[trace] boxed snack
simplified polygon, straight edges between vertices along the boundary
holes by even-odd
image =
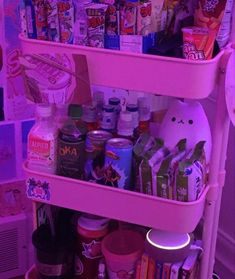
[[[185,159],[180,162],[176,172],[175,188],[177,200],[187,202],[193,201],[197,200],[200,196],[205,186],[206,182],[206,165],[204,147],[205,141],[200,141],[195,147],[193,151],[188,154]]]
[[[159,197],[170,199],[174,199],[174,193],[173,193],[175,178],[175,172],[177,168],[180,161],[181,160],[182,160],[186,153],[186,139],[183,139],[179,141],[174,150],[165,158],[161,161],[153,166],[152,170],[153,184],[153,190],[152,188],[153,195],[155,195]]]

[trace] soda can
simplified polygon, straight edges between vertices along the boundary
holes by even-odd
[[[35,15],[35,19],[37,34],[37,39],[42,40],[47,40],[48,38],[47,18],[47,15],[45,1],[43,0],[35,0],[33,1],[34,5]]]
[[[57,0],[45,0],[46,6],[47,15],[48,29],[48,39],[49,41],[60,42],[60,35],[59,24],[58,9],[57,4]]]
[[[112,138],[112,134],[108,132],[100,130],[95,130],[87,133],[86,141],[85,146],[86,159],[85,166],[85,176],[87,180],[100,184],[103,184],[104,180],[104,171],[103,173],[105,158],[105,145],[107,141],[111,138]]]
[[[100,260],[102,259],[101,242],[104,237],[108,234],[109,228],[109,219],[103,218],[88,214],[84,214],[78,219],[77,228],[77,236],[75,258],[75,279],[91,279],[96,278],[98,272]]]
[[[107,141],[105,152],[105,158],[104,181],[104,185],[106,185],[123,189],[131,189],[131,179],[132,157],[133,144],[130,140],[122,138],[114,138]]]
[[[35,12],[34,5],[32,0],[24,0],[25,6],[25,12],[27,27],[27,32],[28,38],[33,39],[37,39],[36,21],[35,16]]]

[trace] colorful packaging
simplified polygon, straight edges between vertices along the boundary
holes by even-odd
[[[166,9],[163,9],[164,0],[151,0],[152,7],[151,18],[151,26],[152,24],[151,32],[159,32],[165,30],[166,23],[167,17],[167,13]]]
[[[152,22],[151,23],[152,17],[151,18],[152,8],[152,4],[149,0],[148,2],[139,2],[137,12],[137,34],[139,35],[143,35],[143,36],[147,35],[151,32]]]
[[[187,202],[193,201],[197,200],[200,196],[205,186],[206,180],[206,166],[204,148],[205,141],[200,141],[195,147],[193,151],[188,154],[186,158],[180,162],[178,167],[176,171],[176,175],[175,186],[177,200]]]
[[[85,150],[85,136],[81,132],[75,125],[75,124],[72,120],[68,120],[63,126],[60,131],[58,139],[57,158],[57,174],[62,176],[80,179],[84,179],[85,177],[84,173],[85,155],[84,148]]]
[[[120,50],[123,51],[137,53],[148,53],[149,49],[155,46],[156,42],[156,35],[155,33],[151,33],[146,36],[138,35],[120,35]]]
[[[48,35],[48,39],[49,41],[60,42],[60,37],[59,20],[58,13],[57,0],[45,0],[46,9],[47,15]]]
[[[88,20],[88,45],[92,47],[104,48],[104,44],[105,24],[105,13],[107,9],[107,5],[101,4],[94,4],[94,3],[86,7],[86,11]]]
[[[215,38],[215,32],[210,30],[208,28],[188,27],[187,27],[182,29],[183,35],[183,52],[184,58],[191,60],[207,60],[212,58],[213,51]]]
[[[58,0],[57,3],[59,20],[60,34],[60,40],[62,43],[66,43],[71,44],[73,43],[74,21],[74,8],[73,1],[71,0]]]
[[[133,166],[132,168],[135,191],[139,192],[140,190],[140,183],[139,170],[139,166],[141,162],[143,159],[144,154],[155,145],[156,145],[156,141],[154,137],[147,133],[143,133],[138,139],[136,143],[133,148]]]
[[[149,260],[150,259],[148,255],[147,254],[143,254],[141,258],[141,262],[140,277],[142,279],[146,279],[148,278],[148,274]]]
[[[100,184],[104,184],[104,173],[105,151],[105,144],[111,137],[112,139],[112,134],[108,132],[99,130],[94,130],[96,131],[90,131],[88,134],[87,132],[85,150],[86,154],[85,173],[86,179],[93,182]]]
[[[123,35],[136,35],[137,33],[136,27],[137,21],[137,8],[138,2],[132,2],[126,1],[128,2],[124,2],[120,7],[120,34]]]
[[[91,0],[85,0],[83,1],[76,1],[75,4],[75,15],[74,34],[74,44],[78,45],[82,45],[86,46],[88,43],[88,21],[86,10],[86,6],[90,5],[91,4]]]
[[[22,0],[20,1],[19,10],[20,16],[21,30],[21,34],[25,37],[27,37],[27,32],[28,34],[27,28],[26,13],[25,5],[24,0]],[[0,69],[1,71],[1,67],[0,65]]]
[[[99,0],[99,3],[106,4],[108,5],[106,13],[105,24],[105,34],[112,36],[114,35],[118,35],[120,31],[119,24],[119,1],[115,0]]]
[[[198,6],[195,12],[194,22],[195,26],[205,28],[207,28],[217,33],[220,27],[224,14],[226,4],[227,0],[213,0],[215,1],[209,0],[199,0]]]
[[[177,145],[175,149],[168,156],[158,163],[154,165],[152,169],[153,185],[153,195],[164,198],[169,199],[173,199],[174,197],[173,188],[174,190],[174,180],[175,172],[178,166],[180,160],[182,160],[186,153],[186,139],[182,139]]]
[[[121,138],[114,138],[109,140],[108,140],[106,144],[105,159],[104,182],[105,186],[106,185],[123,189],[131,189],[131,177],[132,159],[132,155],[133,145],[131,141],[127,139]]]
[[[101,217],[92,216],[92,215],[85,214],[78,218],[77,231],[78,236],[76,241],[75,262],[75,275],[74,279],[82,279],[95,278],[98,273],[99,265],[100,261],[103,257],[101,249],[101,242],[104,237],[108,234],[108,230],[109,220]]]
[[[166,149],[163,145],[163,141],[159,139],[157,139],[156,144],[155,146],[145,153],[142,161],[139,166],[140,186],[140,191],[143,193],[151,195],[153,194],[152,188],[153,190],[152,181],[153,183],[152,174],[152,167],[169,153],[168,149]]]
[[[25,4],[25,11],[27,26],[28,38],[32,39],[36,39],[37,37],[36,23],[35,12],[34,5],[32,0],[24,0]]]
[[[35,13],[35,19],[37,34],[37,39],[42,40],[47,40],[48,36],[47,19],[47,14],[45,2],[44,0],[33,0],[34,7]]]

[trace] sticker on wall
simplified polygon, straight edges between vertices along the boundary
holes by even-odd
[[[15,144],[15,128],[14,124],[1,124],[0,127],[0,182],[13,179],[16,178],[16,158],[15,153],[16,155]]]
[[[29,178],[26,183],[26,191],[27,197],[44,201],[50,201],[51,199],[51,191],[49,185],[49,183],[45,181],[36,180],[33,178]]]

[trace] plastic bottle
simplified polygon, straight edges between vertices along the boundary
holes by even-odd
[[[133,118],[131,113],[127,111],[122,111],[124,112],[121,112],[118,120],[117,129],[117,136],[119,137],[126,138],[130,140],[134,140],[134,134],[133,136],[134,129],[133,122]]]
[[[51,105],[45,105],[39,104],[41,105],[37,105],[36,110],[37,119],[35,124],[30,131],[28,137],[28,153],[27,157],[28,163],[28,168],[36,171],[49,173],[54,174],[56,173],[56,163],[57,159],[56,156],[57,145],[58,129],[52,116],[53,114],[53,110]]]
[[[73,120],[77,128],[84,134],[87,132],[84,122],[82,120],[82,112],[83,114],[82,106],[78,104],[70,104],[69,106],[68,113],[69,117]]]
[[[104,92],[100,91],[95,91],[93,94],[93,103],[96,107],[97,115],[99,121],[101,120],[102,116],[102,111],[104,103]]]
[[[102,117],[100,123],[100,129],[106,131],[113,133],[115,132],[116,124],[116,118],[117,120],[116,114],[113,107],[110,105],[105,105],[103,106]]]
[[[142,134],[146,132],[149,132],[150,124],[150,117],[151,117],[149,100],[145,97],[141,97],[139,98],[138,99],[139,120],[139,124],[137,128],[136,128],[134,132],[135,136],[135,139],[139,139],[137,138]]]
[[[110,97],[108,101],[109,105],[110,105],[114,108],[114,112],[115,111],[117,115],[119,115],[121,111],[121,102],[119,98],[115,97],[111,97],[111,99]]]
[[[126,107],[126,111],[130,112],[132,116],[134,129],[138,127],[139,122],[139,118],[138,105],[136,104],[127,104]]]
[[[57,160],[57,174],[62,176],[80,179],[84,179],[85,175],[84,171],[85,157],[85,136],[82,132],[78,127],[76,127],[75,123],[72,119],[68,119],[60,130],[58,139]]]
[[[97,130],[99,128],[98,119],[97,115],[96,106],[92,105],[83,105],[83,110],[82,119],[86,128],[87,132],[94,130]]]
[[[67,121],[68,117],[68,105],[66,104],[58,104],[57,106],[56,104],[56,109],[55,120],[58,128],[61,129],[65,122]]]

